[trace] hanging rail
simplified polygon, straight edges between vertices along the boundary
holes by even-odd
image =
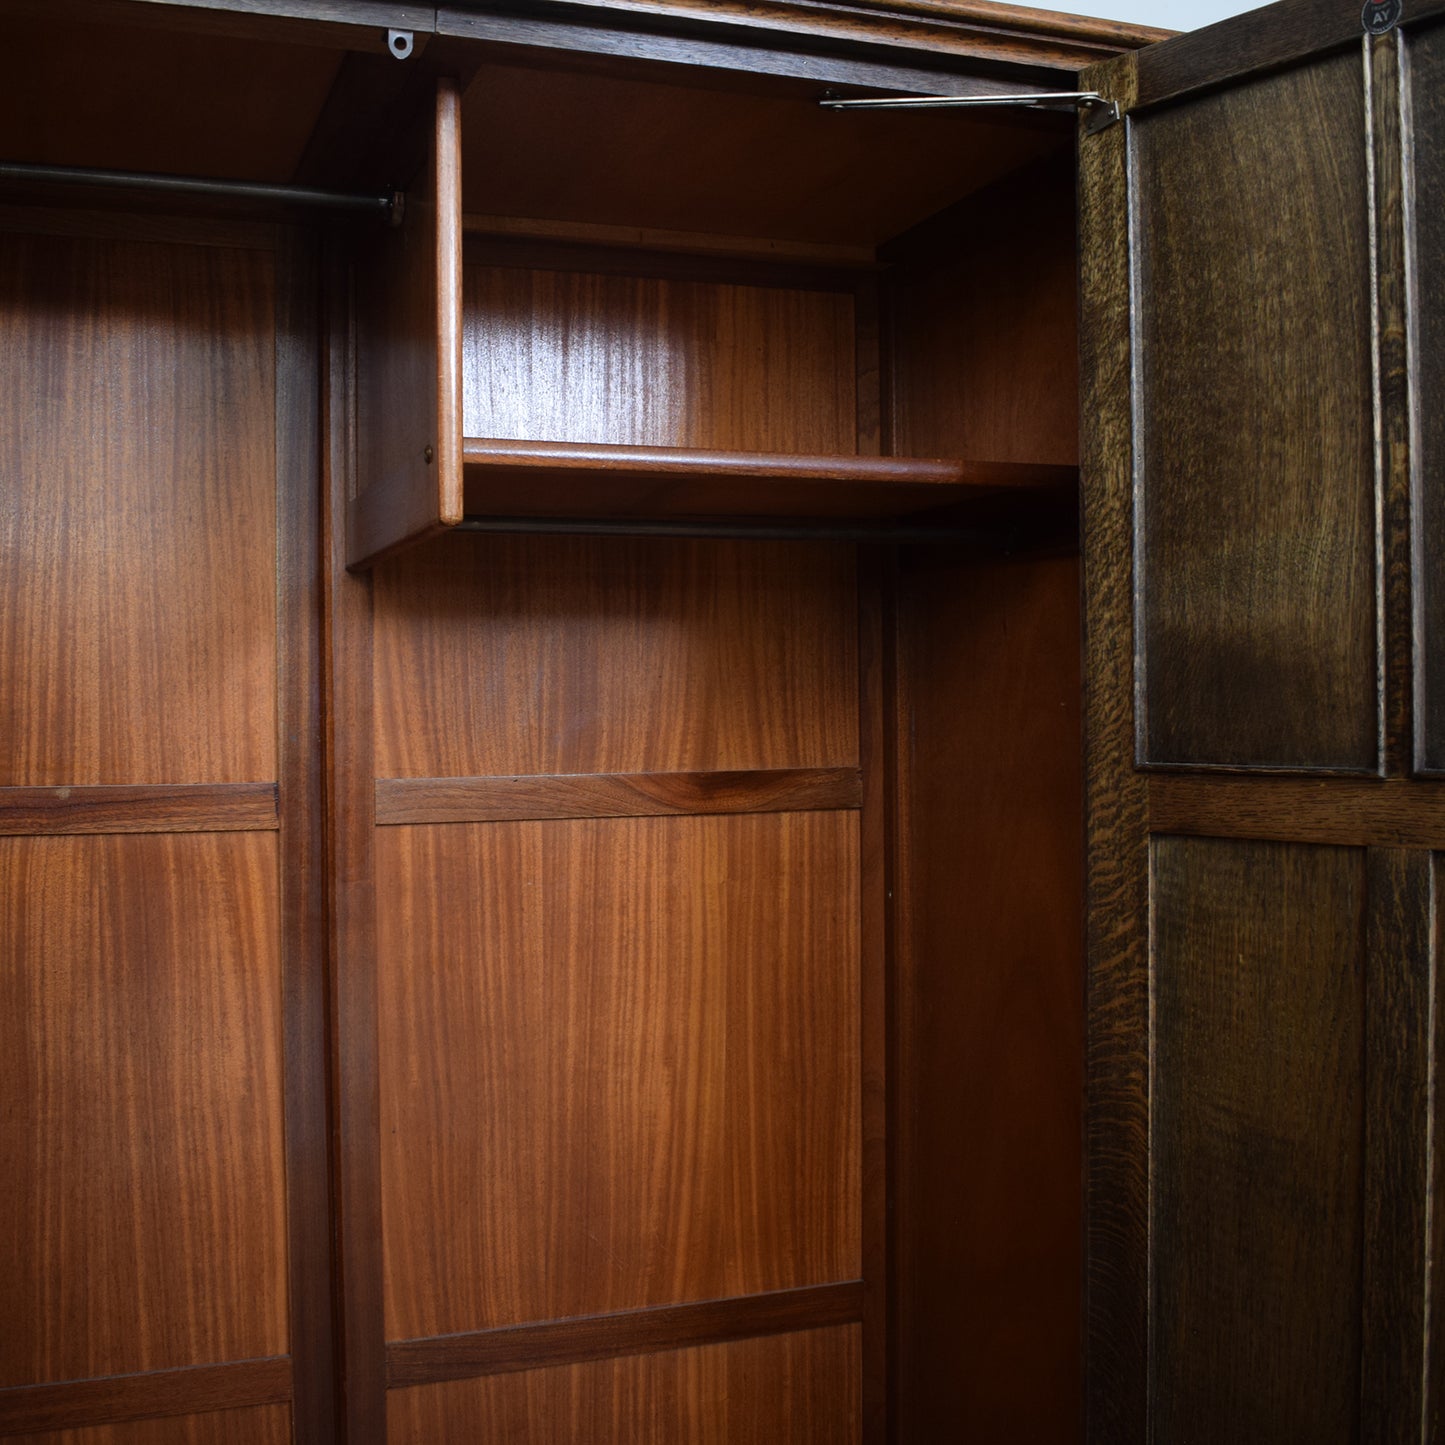
[[[0,180],[32,181],[162,192],[199,196],[236,198],[339,210],[349,210],[387,216],[393,225],[400,223],[404,202],[403,193],[352,194],[298,186],[77,167],[0,161]]]
[[[1083,92],[1040,92],[992,95],[952,96],[893,96],[862,98],[845,98],[826,96],[818,102],[822,108],[832,110],[936,109],[964,107],[1014,107],[1048,110],[1063,106],[1085,110],[1089,114],[1089,131],[1099,130],[1121,118],[1118,104],[1093,91]]]

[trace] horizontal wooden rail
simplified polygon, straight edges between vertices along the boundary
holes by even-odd
[[[377,824],[417,824],[847,810],[861,806],[861,782],[858,768],[709,772],[551,775],[425,779],[391,778],[377,780],[375,803]]]
[[[292,1399],[292,1362],[287,1355],[115,1376],[0,1389],[0,1436],[78,1429],[96,1425],[286,1403]]]
[[[0,835],[26,835],[243,831],[275,830],[279,825],[276,783],[241,783],[237,784],[123,785],[0,788]]]
[[[748,1296],[515,1326],[472,1333],[390,1342],[385,1350],[388,1389],[671,1350],[854,1323],[862,1319],[863,1285],[859,1280]]]

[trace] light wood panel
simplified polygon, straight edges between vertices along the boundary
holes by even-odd
[[[1408,184],[1412,187],[1410,265],[1415,306],[1413,343],[1414,401],[1414,456],[1416,607],[1416,768],[1445,773],[1445,262],[1445,48],[1445,26],[1435,25],[1407,42],[1408,114],[1413,133]]]
[[[851,294],[654,277],[475,265],[464,266],[464,426],[467,437],[826,454],[857,451],[856,384]]]
[[[1152,1090],[1152,1383],[1154,1428],[1161,1440],[1189,1440],[1205,1420],[1211,1439],[1355,1441],[1360,1422],[1364,1143],[1365,851],[1357,849],[1162,837],[1153,840],[1151,870],[1153,1013]]]
[[[0,1070],[12,1113],[0,1140],[0,1264],[11,1325],[0,1334],[0,1384],[24,1384],[282,1354],[287,1348],[276,841],[269,833],[6,839],[0,842],[0,894],[4,903]]]
[[[855,1279],[860,1269],[858,843],[855,814],[809,814],[384,828],[377,836],[386,1336],[414,1337]]]
[[[7,1445],[288,1445],[291,1440],[290,1409],[284,1404],[243,1409],[7,1437]]]
[[[682,1440],[697,1445],[846,1445],[859,1440],[859,1328],[844,1327],[573,1366],[392,1391],[387,1400],[392,1445],[421,1445],[444,1440],[504,1445],[661,1445]]]
[[[383,777],[444,777],[735,770],[858,765],[854,555],[846,547],[763,543],[457,537],[389,562],[376,572],[376,775]]]
[[[0,785],[256,782],[276,778],[273,262],[264,252],[67,237],[17,236],[0,239],[0,330],[12,383],[0,391],[0,551],[7,557],[8,583],[0,597]]]
[[[937,549],[909,549],[900,559],[898,582],[898,759],[899,837],[894,888],[898,938],[895,980],[894,1257],[898,1351],[892,1387],[900,1440],[1077,1441],[1081,1403],[1079,1234],[1082,1224],[1082,794],[1077,561],[1072,558],[986,563]]]
[[[1143,546],[1140,608],[1143,662],[1140,750],[1147,762],[1373,771],[1378,761],[1380,716],[1376,672],[1376,594],[1369,209],[1362,66],[1358,49],[1163,110],[1138,120],[1134,161],[1136,278],[1142,296],[1136,378]]]

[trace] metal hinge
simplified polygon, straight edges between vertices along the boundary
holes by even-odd
[[[834,110],[883,109],[925,109],[938,108],[1007,106],[1038,109],[1078,108],[1086,113],[1086,131],[1093,135],[1121,119],[1119,104],[1095,92],[1038,92],[1029,93],[965,96],[895,96],[855,99],[826,96],[819,102],[822,108]]]

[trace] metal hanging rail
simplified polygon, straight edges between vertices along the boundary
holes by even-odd
[[[962,96],[894,96],[848,99],[831,96],[824,97],[819,103],[822,108],[835,111],[858,110],[936,109],[966,107],[1014,107],[1048,110],[1060,107],[1081,108],[1089,112],[1091,130],[1099,129],[1120,119],[1119,105],[1096,92],[1035,92],[1009,94]]]
[[[0,161],[0,179],[103,187],[211,197],[221,197],[369,213],[388,217],[394,225],[400,223],[404,199],[401,192],[382,194],[352,194],[291,185],[178,176],[148,173]]]

